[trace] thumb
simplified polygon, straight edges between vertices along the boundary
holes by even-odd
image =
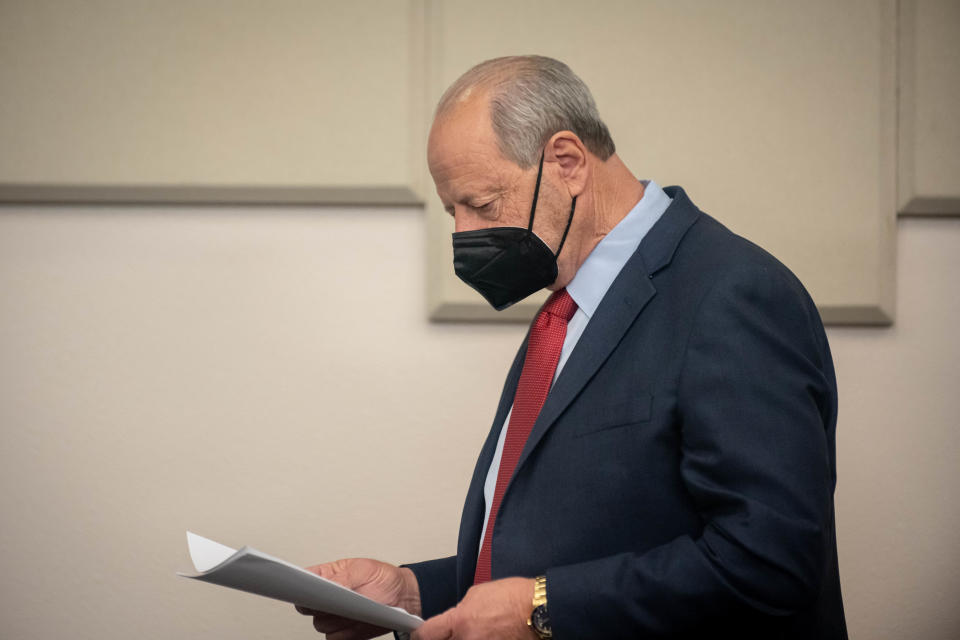
[[[436,616],[425,621],[423,625],[416,629],[411,636],[411,640],[451,640],[454,636],[454,627],[456,612],[456,608],[452,608],[441,614]]]

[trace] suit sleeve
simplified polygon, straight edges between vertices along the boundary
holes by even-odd
[[[420,593],[422,616],[425,620],[447,610],[457,604],[456,573],[456,556],[410,564],[404,566],[411,569],[416,577]]]
[[[677,389],[678,422],[681,433],[681,477],[704,523],[699,537],[684,536],[642,553],[625,553],[579,564],[547,570],[547,594],[555,638],[659,636],[704,629],[719,620],[764,614],[785,617],[811,604],[819,591],[833,539],[833,430],[835,425],[836,387],[826,338],[816,310],[800,283],[778,264],[740,266],[718,278],[701,302],[689,337]]]

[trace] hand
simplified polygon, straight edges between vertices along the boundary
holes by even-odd
[[[369,559],[345,559],[329,563],[311,566],[305,569],[322,577],[342,585],[381,603],[402,608],[415,615],[421,615],[419,587],[412,570]],[[297,606],[297,611],[305,615],[313,616],[316,630],[327,635],[330,640],[366,640],[386,633],[390,630],[346,618]]]
[[[411,640],[467,640],[495,638],[506,640],[536,640],[537,636],[527,624],[532,608],[535,580],[526,578],[509,578],[476,585],[470,589],[458,606],[428,620],[412,634]]]

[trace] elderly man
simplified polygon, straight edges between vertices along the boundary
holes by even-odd
[[[401,568],[371,560],[344,560],[312,568],[317,572],[390,605],[400,606],[427,619],[414,638],[634,638],[649,637],[846,638],[837,565],[834,519],[836,387],[830,351],[818,313],[799,281],[779,262],[699,210],[682,189],[636,179],[618,156],[586,86],[562,62],[533,56],[494,59],[469,70],[442,97],[429,137],[428,161],[442,204],[455,219],[454,258],[456,273],[499,310],[546,286],[553,293],[534,321],[510,371],[488,439],[482,449],[463,509],[457,555]],[[368,638],[384,631],[316,612],[301,611],[315,616],[315,628],[338,640]]]

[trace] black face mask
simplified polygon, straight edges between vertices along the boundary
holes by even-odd
[[[500,227],[452,233],[455,272],[459,278],[478,292],[498,311],[506,308],[554,282],[558,275],[557,260],[568,233],[576,205],[576,196],[572,202],[569,217],[556,254],[532,231],[542,174],[544,158],[542,154],[540,162],[528,227]]]

